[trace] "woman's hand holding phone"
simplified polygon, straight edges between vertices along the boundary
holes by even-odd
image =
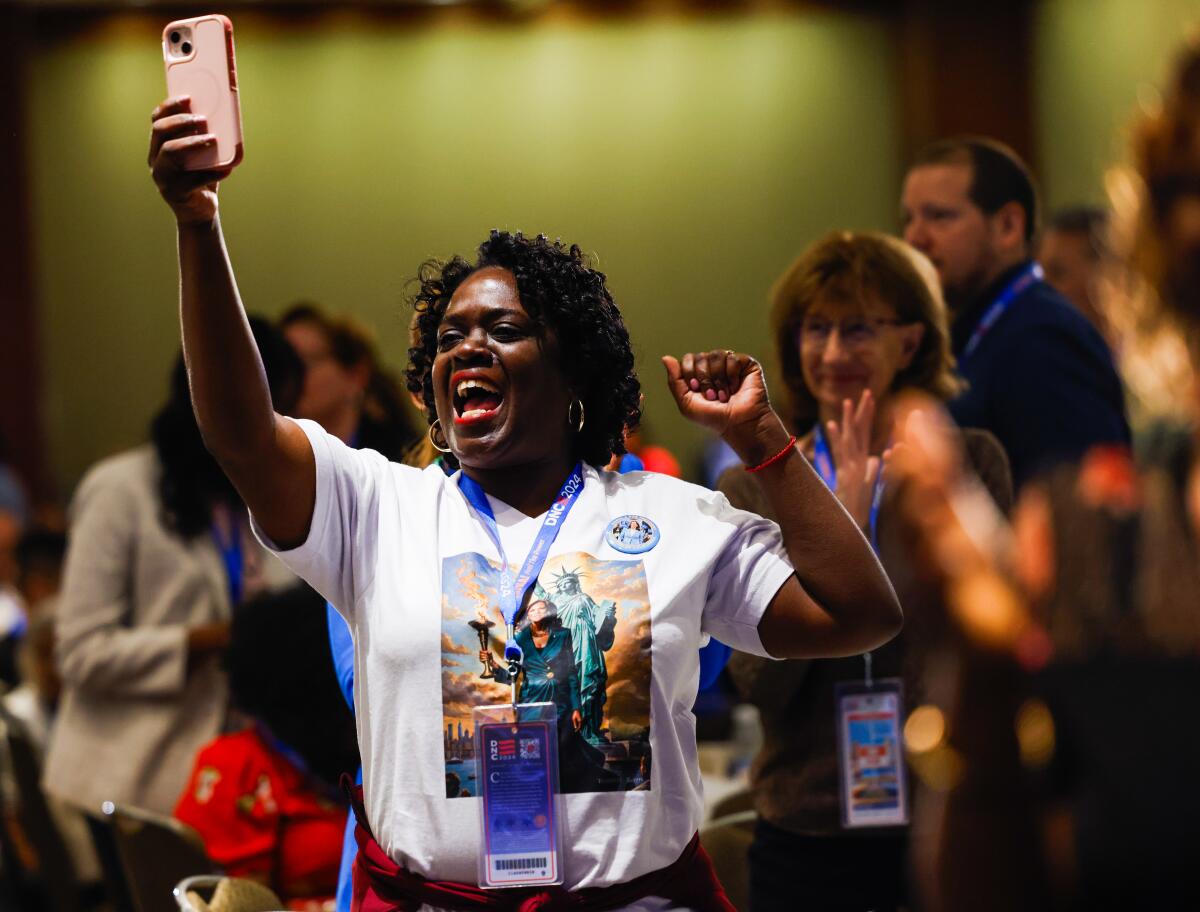
[[[162,49],[169,97],[154,110],[148,163],[160,192],[175,213],[179,225],[211,224],[217,217],[217,184],[241,161],[243,151],[239,96],[237,86],[232,23],[223,15],[212,14],[170,22],[162,33]]]
[[[187,163],[196,152],[215,146],[218,138],[208,130],[207,119],[202,115],[192,114],[190,97],[183,96],[164,100],[153,112],[148,161],[153,178],[163,198],[172,209],[179,225],[211,223],[217,216],[217,184],[232,171],[232,167],[204,171],[188,170]]]

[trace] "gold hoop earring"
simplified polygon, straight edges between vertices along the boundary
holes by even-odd
[[[569,426],[573,425],[575,433],[580,433],[584,427],[585,421],[585,413],[584,406],[581,400],[576,398],[569,404],[567,417]],[[579,412],[577,421],[572,419],[572,410],[577,404]]]
[[[435,429],[441,434],[440,419],[436,419],[429,427],[428,435],[431,445],[438,451],[444,453],[451,453],[450,447],[443,447],[438,445],[434,436]]]

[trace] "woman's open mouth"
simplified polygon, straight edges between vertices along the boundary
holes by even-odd
[[[469,424],[490,419],[497,413],[503,401],[503,395],[494,384],[479,377],[470,377],[459,379],[457,376],[453,388],[453,403],[456,425]]]

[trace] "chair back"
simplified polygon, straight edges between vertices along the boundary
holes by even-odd
[[[757,816],[754,811],[743,811],[716,819],[702,826],[699,833],[701,844],[712,860],[717,875],[731,902],[739,912],[746,912],[749,908],[749,875],[748,852],[753,839]]]
[[[114,912],[134,912],[133,902],[112,829],[111,822],[107,815],[100,814],[99,809],[85,809],[81,807],[101,869],[106,895]]]
[[[719,799],[713,804],[710,817],[713,821],[746,811],[754,810],[754,794],[748,786],[725,795]]]
[[[53,912],[71,912],[79,907],[81,892],[80,884],[69,851],[54,819],[40,783],[41,764],[38,752],[20,720],[0,707],[0,724],[6,744],[9,762],[19,798],[15,809],[17,822],[37,858],[38,870],[24,873],[35,881],[49,910]]]
[[[105,802],[101,811],[107,817],[135,912],[174,912],[176,905],[173,896],[174,887],[189,876],[205,874],[219,874],[219,869],[209,858],[199,835],[191,828],[173,818],[136,808]]]

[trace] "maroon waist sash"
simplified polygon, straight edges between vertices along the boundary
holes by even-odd
[[[369,830],[360,786],[352,786],[348,777],[343,777],[343,786],[348,792],[356,820],[355,836],[358,852],[353,871],[352,912],[416,912],[423,904],[465,912],[488,910],[495,912],[599,912],[621,908],[647,897],[663,897],[676,905],[702,912],[736,912],[716,876],[712,863],[695,834],[677,860],[666,867],[619,884],[569,891],[560,886],[487,890],[472,884],[431,880],[400,867],[382,850]]]

